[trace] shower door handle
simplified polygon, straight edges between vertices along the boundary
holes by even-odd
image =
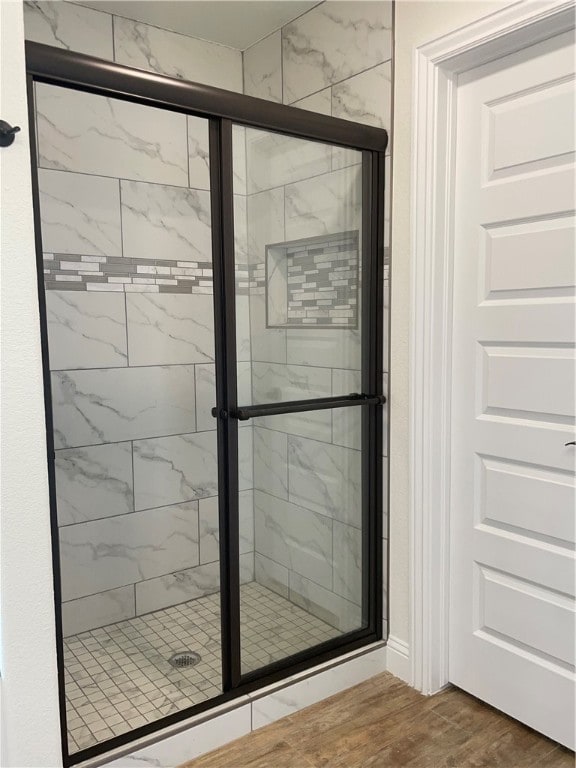
[[[383,405],[387,398],[383,395],[370,395],[354,393],[349,395],[333,397],[279,402],[245,406],[241,406],[230,412],[215,407],[211,409],[212,416],[226,419],[230,417],[241,421],[245,421],[256,417],[278,415],[355,406]]]
[[[334,397],[261,404],[239,407],[230,413],[231,417],[242,421],[261,416],[269,416],[338,408],[356,406],[380,405],[386,402],[386,398],[382,395],[370,395],[353,393],[349,395]]]

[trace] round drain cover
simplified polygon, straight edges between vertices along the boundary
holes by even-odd
[[[180,668],[188,668],[196,665],[201,661],[201,657],[198,653],[191,651],[183,651],[174,654],[169,658],[169,662],[173,667]]]

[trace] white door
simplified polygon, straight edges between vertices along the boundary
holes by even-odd
[[[575,558],[575,446],[564,446],[575,439],[575,208],[574,37],[568,32],[461,75],[458,82],[455,211],[455,249],[453,347],[450,623],[449,672],[452,683],[561,743],[574,748]]]

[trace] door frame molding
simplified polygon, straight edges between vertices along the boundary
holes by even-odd
[[[410,498],[411,684],[425,695],[433,694],[448,685],[449,631],[449,572],[451,421],[451,399],[453,264],[453,217],[457,79],[459,74],[575,27],[575,0],[550,0],[546,2],[518,2],[417,48],[414,52],[411,193],[411,242],[413,265],[411,280],[410,469]]]

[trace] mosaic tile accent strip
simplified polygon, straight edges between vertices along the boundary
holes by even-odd
[[[67,638],[64,642],[64,655],[69,749],[73,753],[218,695],[221,691],[220,616],[219,594],[213,594],[153,613]],[[259,584],[252,582],[241,587],[241,624],[243,672],[247,672],[337,636],[339,631]],[[201,655],[201,662],[190,668],[174,668],[168,661],[172,654],[188,649]]]
[[[88,290],[138,292],[159,292],[209,294],[213,293],[213,275],[211,262],[193,262],[189,261],[138,259],[122,257],[57,254],[44,253],[44,272],[45,286],[47,290]]]
[[[352,231],[267,246],[264,282],[267,292],[267,327],[302,327],[308,325],[316,327],[338,327],[356,328],[358,323],[359,245],[359,231]],[[262,279],[259,269],[257,281]]]

